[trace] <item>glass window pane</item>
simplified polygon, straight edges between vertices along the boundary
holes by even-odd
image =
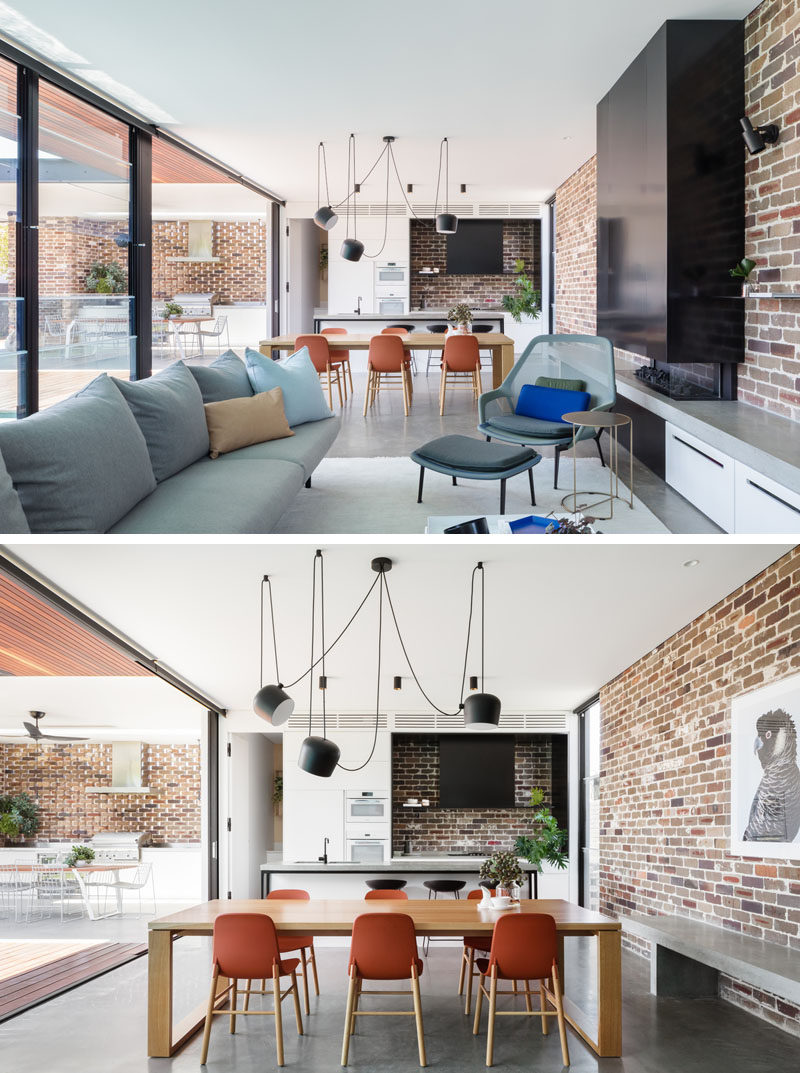
[[[131,335],[131,299],[128,295],[128,238],[130,226],[129,126],[43,80],[40,84],[39,121],[39,347],[39,385],[41,410],[70,395],[102,372],[128,379],[136,340]]]
[[[0,420],[16,418],[18,401],[18,369],[24,355],[18,349],[17,325],[21,317],[21,299],[16,299],[16,259],[15,255],[18,163],[17,144],[18,119],[16,106],[17,90],[17,66],[0,59]]]
[[[179,358],[194,362],[210,362],[230,346],[240,351],[246,346],[255,347],[268,333],[269,256],[270,252],[270,203],[215,168],[157,137],[153,143],[153,365],[154,371]],[[179,305],[184,314],[165,317],[166,302]]]

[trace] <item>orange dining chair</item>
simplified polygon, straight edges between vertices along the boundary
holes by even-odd
[[[327,338],[323,335],[297,335],[294,349],[299,350],[304,346],[308,348],[310,357],[323,385],[327,390],[330,408],[333,409],[332,386],[334,382],[337,387],[340,406],[344,405],[343,400],[341,382],[341,365],[332,363],[330,351]]]
[[[213,1015],[222,1014],[230,1016],[230,1033],[235,1033],[236,1017],[240,1015],[274,1015],[276,1028],[277,1065],[284,1066],[283,1037],[281,1003],[290,993],[293,998],[298,1035],[302,1035],[303,1031],[296,976],[299,959],[281,960],[277,934],[273,920],[263,913],[223,913],[214,920],[213,935],[213,973],[202,1044],[201,1066],[206,1064]],[[250,993],[263,994],[267,990],[253,991],[249,985],[252,979],[273,977],[274,1010],[237,1009],[238,979],[247,979],[248,985],[243,992],[247,1003]],[[230,995],[230,1009],[216,1009],[223,995]],[[290,976],[291,984],[282,992],[280,979]],[[227,977],[229,981],[226,986],[218,990],[219,977]]]
[[[403,390],[404,415],[408,417],[411,389],[408,362],[403,345],[396,332],[374,335],[370,340],[368,362],[368,376],[363,415],[366,416],[368,408],[373,405],[380,390]]]
[[[526,1015],[542,1017],[542,1034],[548,1033],[548,1017],[557,1017],[564,1066],[570,1065],[561,991],[557,963],[558,944],[555,920],[551,915],[535,913],[520,913],[499,918],[494,927],[489,958],[479,958],[476,962],[480,975],[473,1028],[473,1034],[478,1035],[483,997],[488,999],[488,1019],[486,1065],[491,1066],[493,1062],[495,1016]],[[498,995],[513,995],[515,991],[498,991],[498,980],[525,980],[526,1011],[496,1009]],[[532,1011],[530,980],[539,980],[540,1010]],[[548,1010],[548,999],[554,1009]],[[489,990],[485,987],[488,978]]]
[[[489,953],[491,948],[491,936],[465,936],[463,940],[463,947],[460,971],[458,992],[459,996],[464,994],[465,979],[467,989],[464,1014],[469,1015],[471,1007],[473,980],[478,974],[475,970],[474,963],[477,952]],[[467,896],[468,900],[482,900],[483,890],[474,890],[469,892]]]
[[[396,889],[377,889],[369,890],[365,895],[364,900],[408,900],[408,896],[405,891]]]
[[[404,336],[410,334],[409,329],[401,325],[383,328],[381,334],[394,334]],[[417,372],[416,361],[415,356],[413,351],[409,351],[407,355],[407,359],[414,374]],[[410,381],[410,387],[413,395],[413,381]]]
[[[308,977],[308,968],[311,968],[316,997],[320,995],[314,945],[312,935],[296,936],[278,936],[278,943],[281,954],[290,953],[295,951],[299,952],[302,964],[302,974],[304,993],[304,1003],[306,1015],[310,1015]],[[295,900],[310,901],[310,896],[307,891],[300,889],[278,889],[272,891],[267,895],[267,899],[282,900]]]
[[[481,393],[480,362],[480,350],[476,336],[467,334],[452,334],[447,337],[442,357],[440,387],[440,415],[444,414],[445,397],[449,380],[451,388],[465,388],[472,391],[476,403]]]
[[[349,981],[341,1063],[343,1067],[347,1065],[350,1037],[355,1032],[356,1016],[415,1016],[420,1066],[427,1066],[426,1059],[419,982],[419,977],[423,970],[423,962],[418,956],[416,933],[412,918],[404,913],[362,913],[354,919],[349,966]],[[358,1008],[363,995],[384,995],[412,994],[414,1011],[363,1011]],[[363,991],[363,982],[368,980],[383,981],[396,981],[411,979],[411,991]]]
[[[337,350],[330,352],[330,362],[332,366],[339,366],[342,371],[342,382],[344,389],[344,394],[345,400],[348,396],[348,380],[351,395],[354,392],[350,362],[350,351]],[[340,327],[327,327],[322,329],[321,335],[348,335],[347,329]]]

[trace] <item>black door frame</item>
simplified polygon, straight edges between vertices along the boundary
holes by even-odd
[[[600,701],[600,697],[597,693],[574,710],[579,719],[579,732],[578,755],[579,765],[578,782],[579,786],[578,817],[578,904],[585,908],[585,871],[584,848],[586,843],[587,821],[585,791],[587,743],[586,724],[585,715],[587,710]]]

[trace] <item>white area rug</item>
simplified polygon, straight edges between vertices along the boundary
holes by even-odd
[[[302,489],[274,532],[279,533],[343,533],[424,534],[428,516],[459,516],[470,517],[499,513],[500,481],[461,481],[454,488],[449,477],[427,469],[421,505],[416,503],[419,467],[407,457],[377,457],[369,458],[325,458],[313,475],[311,489]],[[526,472],[507,480],[506,514],[528,514],[545,515],[554,510],[562,511],[561,499],[572,487],[572,460],[561,460],[558,491],[553,489],[553,460],[545,458],[533,469],[537,506],[531,507]],[[636,497],[633,510],[622,501],[615,501],[613,520],[596,523],[602,533],[631,534],[657,534],[670,532]],[[608,492],[608,469],[602,468],[599,459],[586,458],[577,462],[578,489]]]

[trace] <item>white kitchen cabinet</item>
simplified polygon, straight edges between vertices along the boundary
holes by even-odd
[[[373,758],[360,772],[349,772],[340,767],[336,768],[330,778],[323,780],[299,769],[297,762],[302,742],[307,735],[302,732],[285,732],[283,738],[284,786],[286,790],[319,790],[323,783],[326,788],[343,790],[350,789],[370,789],[389,793],[391,788],[391,736],[387,730],[378,731],[378,738]],[[373,742],[373,731],[336,730],[328,733],[341,749],[341,763],[352,768],[360,766],[368,757]]]
[[[374,286],[374,272],[375,258],[366,256],[377,252],[383,242],[384,230],[384,217],[359,217],[357,221],[357,238],[365,244],[365,255],[357,262],[346,261],[340,255],[341,244],[346,236],[345,215],[342,206],[338,223],[329,235],[328,296],[328,312],[333,313],[350,313],[356,309],[358,296],[362,297],[361,308],[363,313],[375,313]],[[407,263],[409,258],[409,221],[407,217],[389,217],[386,244],[380,255],[380,260]],[[353,220],[351,215],[350,230],[352,238]]]
[[[666,482],[728,533],[734,531],[734,461],[729,456],[676,426],[666,422]]]
[[[737,461],[735,465],[735,533],[790,534],[800,534],[800,494],[790,490],[768,477]]]
[[[342,790],[330,789],[316,789],[288,790],[285,786],[283,806],[283,854],[285,860],[314,862],[323,854],[325,837],[330,840],[327,850],[329,860],[344,860],[344,794]]]

